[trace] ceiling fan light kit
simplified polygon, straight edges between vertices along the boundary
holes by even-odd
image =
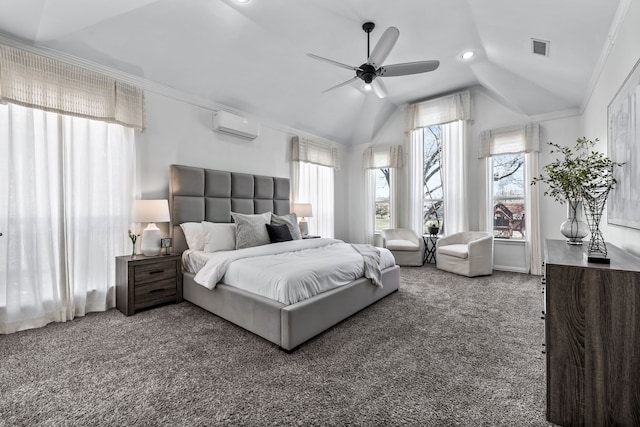
[[[376,26],[373,22],[365,22],[362,26],[363,31],[367,34],[367,62],[357,67],[351,66],[326,58],[312,54],[306,54],[311,58],[325,62],[343,68],[355,71],[356,76],[344,82],[323,91],[324,93],[352,83],[357,79],[363,80],[364,84],[362,87],[365,91],[373,90],[379,98],[383,98],[387,96],[387,91],[386,87],[378,77],[386,77],[401,76],[422,73],[432,71],[439,67],[439,61],[435,60],[411,62],[384,66],[381,65],[388,56],[395,44],[399,36],[399,30],[394,27],[387,28],[372,51],[370,51],[370,34]]]

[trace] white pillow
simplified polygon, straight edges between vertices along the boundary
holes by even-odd
[[[204,233],[202,228],[201,223],[195,222],[186,222],[186,223],[179,224],[183,231],[189,249],[193,250],[202,251],[204,248]]]
[[[204,221],[201,223],[204,233],[204,246],[203,250],[206,252],[213,252],[230,250],[234,250],[236,246],[236,237],[235,239],[236,227],[234,223],[213,223]]]
[[[236,249],[240,249],[268,244],[272,243],[271,242],[265,225],[271,223],[271,212],[267,212],[263,214],[248,215],[231,212],[233,218],[236,225]]]

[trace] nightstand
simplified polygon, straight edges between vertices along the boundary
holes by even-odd
[[[129,256],[122,256],[116,257],[116,307],[124,314],[129,316],[142,309],[153,307],[168,302],[182,302],[181,254],[168,255],[148,256],[138,255],[133,258]]]

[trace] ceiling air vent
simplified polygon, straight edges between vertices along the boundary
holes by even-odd
[[[548,56],[549,42],[547,41],[532,38],[531,41],[532,49],[532,53],[535,54],[544,56]]]

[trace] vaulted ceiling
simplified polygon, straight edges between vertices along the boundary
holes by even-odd
[[[534,1],[492,0],[253,0],[243,4],[232,0],[0,0],[0,32],[30,44],[69,54],[189,93],[235,109],[342,143],[351,144],[369,142],[397,106],[480,84],[508,107],[530,116],[580,107],[608,35],[619,0],[538,0]],[[367,38],[361,27],[368,20],[377,24],[371,35],[371,49],[388,26],[398,27],[401,35],[384,64],[438,59],[441,67],[429,73],[383,78],[389,94],[384,100],[362,90],[360,81],[322,94],[321,91],[354,77],[354,72],[309,58],[309,52],[349,65],[360,66],[367,58]],[[531,38],[549,41],[549,56],[534,55],[531,51]],[[461,52],[472,50],[476,55],[466,62],[460,59]]]

